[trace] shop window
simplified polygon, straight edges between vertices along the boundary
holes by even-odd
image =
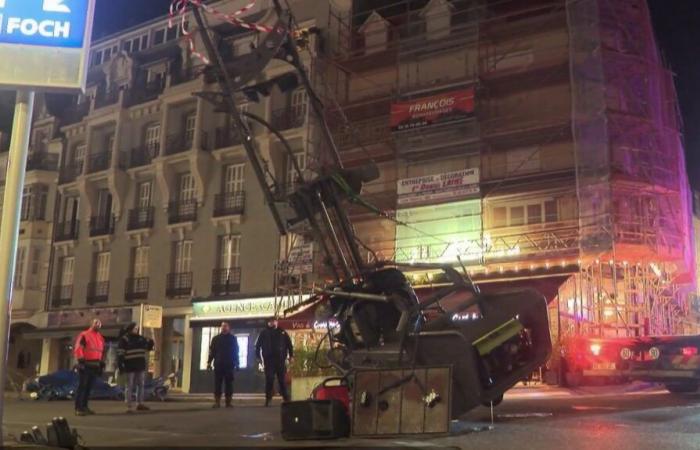
[[[510,211],[511,215],[510,226],[520,226],[525,223],[524,208],[523,206],[515,206],[517,207],[512,207]]]
[[[202,336],[200,350],[199,370],[203,371],[207,369],[208,358],[210,345],[213,338],[220,333],[220,327],[204,327],[202,330]],[[249,334],[235,334],[239,348],[239,368],[244,369],[248,368],[248,358]]]

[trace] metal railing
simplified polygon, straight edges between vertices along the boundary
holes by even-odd
[[[155,157],[159,156],[159,151],[158,147],[154,146],[139,146],[141,147],[133,148],[129,153],[129,160],[127,164],[126,164],[128,168],[132,168],[147,165],[151,163]]]
[[[165,83],[163,79],[159,79],[148,82],[137,84],[128,91],[128,98],[127,105],[131,106],[157,99],[159,95],[163,92]]]
[[[138,300],[143,300],[148,297],[149,285],[150,277],[133,277],[126,280],[125,291],[125,300],[129,301]]]
[[[230,147],[242,144],[242,139],[240,135],[236,130],[226,127],[220,127],[216,128],[214,138],[214,149],[218,149]]]
[[[290,108],[285,108],[273,111],[272,111],[270,123],[271,123],[272,127],[278,130],[286,130],[301,127],[305,122],[305,114],[301,114],[297,111],[293,110]]]
[[[245,208],[245,191],[238,191],[234,192],[229,192],[215,195],[214,209],[213,213],[214,217],[220,217],[234,215],[239,215],[243,213]]]
[[[119,99],[119,89],[110,89],[110,90],[99,92],[96,96],[94,100],[94,109],[97,109],[113,105],[117,103]]]
[[[98,303],[104,303],[108,301],[109,291],[109,281],[96,281],[88,283],[87,298],[87,303],[91,305]]]
[[[73,240],[77,239],[79,235],[79,220],[73,220],[75,221],[60,222],[56,224],[55,239],[53,239],[57,242]]]
[[[111,163],[111,158],[112,154],[111,150],[107,150],[92,154],[88,156],[88,173],[93,173],[101,171],[106,170],[110,167]]]
[[[222,269],[217,269],[213,270],[211,291],[213,295],[217,296],[230,294],[240,292],[241,272],[241,268],[237,267],[236,268]]]
[[[154,224],[154,217],[155,207],[143,207],[141,208],[136,208],[129,210],[128,217],[127,226],[127,230],[134,230],[141,229],[152,228]]]
[[[115,218],[113,214],[108,215],[94,216],[90,218],[90,237],[109,235],[114,233],[115,222]]]
[[[57,285],[59,286],[54,286],[51,298],[51,303],[53,307],[58,307],[67,306],[71,305],[72,301],[73,293],[73,285]]]
[[[197,201],[193,199],[191,200],[169,202],[168,213],[168,223],[173,224],[185,222],[191,222],[197,219]]]
[[[177,134],[169,135],[166,140],[166,146],[165,151],[166,155],[171,155],[180,153],[185,152],[191,150],[194,144],[194,135],[188,136],[184,133],[179,133]]]
[[[61,168],[59,175],[59,183],[66,183],[70,182],[75,181],[78,176],[82,174],[83,168],[83,161],[75,161]]]
[[[54,153],[38,152],[37,153],[31,154],[28,159],[26,169],[27,171],[38,170],[52,171],[56,171],[58,168],[59,155]]]
[[[166,297],[182,297],[191,295],[192,288],[193,274],[192,272],[185,272],[181,273],[168,273],[166,280]]]

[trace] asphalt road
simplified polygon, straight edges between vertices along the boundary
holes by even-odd
[[[64,415],[83,437],[87,447],[110,446],[169,446],[265,446],[270,447],[293,446],[343,446],[355,448],[373,446],[396,446],[408,448],[525,449],[609,449],[618,450],[635,449],[700,449],[700,396],[675,396],[658,389],[641,386],[610,388],[592,388],[574,391],[558,389],[521,388],[510,391],[502,405],[495,409],[493,427],[489,408],[481,408],[470,412],[462,421],[453,424],[455,431],[450,437],[418,439],[412,437],[371,440],[346,439],[335,441],[299,442],[287,443],[280,438],[279,407],[266,408],[246,402],[230,410],[212,410],[209,403],[198,401],[151,403],[152,411],[135,415],[124,414],[124,405],[116,402],[93,402],[92,406],[99,414],[91,417],[73,417],[71,402],[45,402],[6,400],[5,431],[18,437],[22,430],[47,421],[53,416]]]

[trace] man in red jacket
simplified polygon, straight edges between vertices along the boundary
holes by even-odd
[[[75,414],[80,416],[96,414],[88,408],[88,401],[92,387],[97,377],[101,375],[104,368],[103,356],[104,354],[104,338],[99,331],[102,325],[100,320],[94,319],[90,327],[78,335],[74,348],[74,356],[78,363],[79,385],[76,393],[75,402]]]

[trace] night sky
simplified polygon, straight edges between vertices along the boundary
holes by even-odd
[[[676,84],[684,125],[684,137],[690,182],[696,188],[700,189],[700,70],[700,3],[696,0],[648,0],[659,45],[667,63],[676,75]],[[97,0],[97,5],[93,37],[97,39],[167,13],[171,0]],[[10,98],[12,94],[0,96],[0,129],[9,129],[11,116]]]

